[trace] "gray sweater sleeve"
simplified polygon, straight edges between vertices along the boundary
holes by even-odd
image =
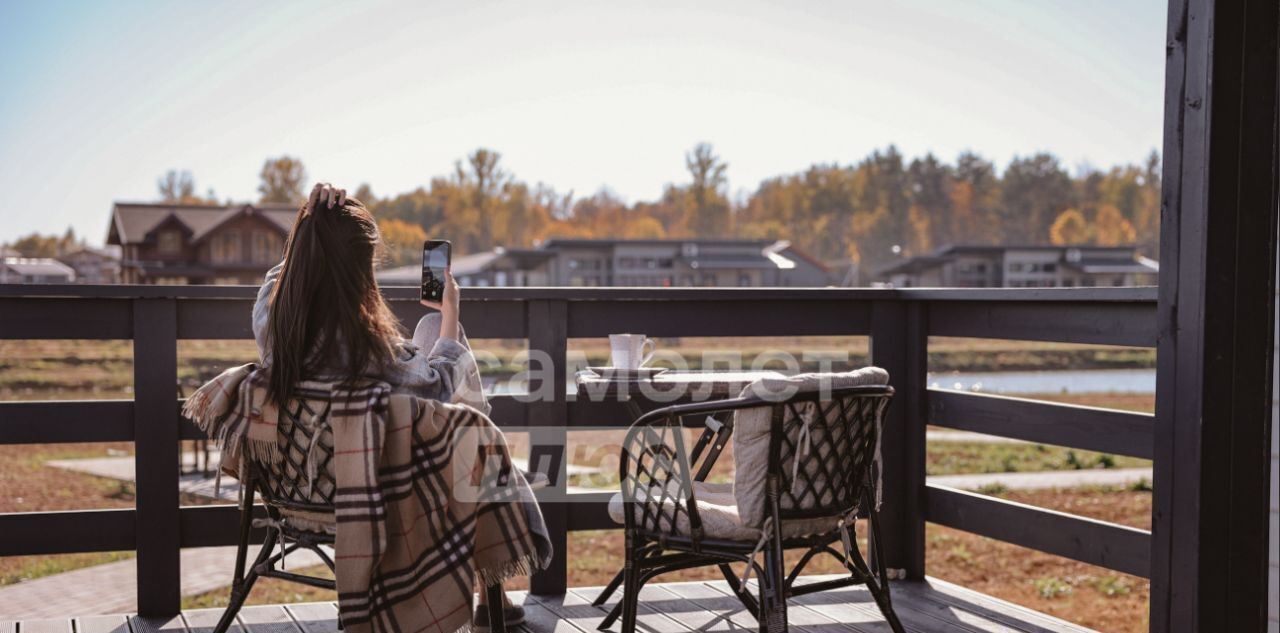
[[[284,263],[282,261],[267,272],[263,283],[258,292],[252,312],[252,328],[259,353],[261,364],[265,366],[269,364],[269,358],[270,348],[267,339],[269,320],[269,313],[271,297]]]

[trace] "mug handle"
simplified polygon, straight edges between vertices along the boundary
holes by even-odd
[[[642,355],[643,357],[638,366],[644,366],[652,357],[656,351],[656,342],[650,338],[646,338],[641,347]],[[649,346],[649,352],[644,353],[645,346]]]

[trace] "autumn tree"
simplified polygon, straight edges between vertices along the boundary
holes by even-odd
[[[353,196],[368,207],[370,207],[378,201],[371,187],[368,183],[361,183],[357,188]]]
[[[423,244],[427,239],[427,235],[423,228],[419,225],[396,219],[380,219],[378,224],[388,264],[394,266],[408,265],[417,262],[420,256]]]
[[[278,158],[267,159],[264,164],[260,173],[260,184],[258,189],[261,203],[290,203],[299,204],[305,200],[304,186],[307,179],[307,174],[302,162],[298,159],[286,155]]]
[[[715,154],[711,145],[704,142],[696,145],[685,157],[686,167],[693,181],[688,187],[689,202],[684,223],[693,234],[700,237],[724,236],[729,230],[730,209],[727,198],[723,191],[727,184],[727,179],[725,173],[728,166]]]
[[[1011,161],[1004,173],[1001,184],[1001,221],[1008,242],[1031,242],[1044,233],[1042,228],[1047,226],[1064,210],[1074,206],[1074,183],[1052,154],[1039,153],[1029,157],[1019,157]]]
[[[1093,222],[1093,231],[1096,243],[1100,246],[1115,246],[1130,245],[1134,243],[1136,239],[1135,229],[1116,206],[1108,203],[1099,206]]]
[[[1051,243],[1055,245],[1078,245],[1088,243],[1091,232],[1089,225],[1083,214],[1075,209],[1067,209],[1057,216],[1049,231],[1049,238]]]
[[[78,239],[73,228],[69,227],[62,235],[43,235],[35,232],[18,238],[7,246],[24,257],[38,258],[55,257],[71,251],[85,243]]]

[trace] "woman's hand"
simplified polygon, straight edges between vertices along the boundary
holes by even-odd
[[[331,183],[317,183],[313,188],[303,212],[304,217],[316,210],[323,208],[327,209],[340,208],[344,205],[347,198],[346,190],[334,187]]]
[[[441,313],[442,319],[440,336],[458,340],[459,290],[451,273],[451,269],[446,268],[445,273],[444,290],[442,300],[438,302],[423,300],[419,302],[426,307],[437,310]]]

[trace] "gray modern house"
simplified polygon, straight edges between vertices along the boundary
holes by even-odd
[[[880,270],[876,275],[876,280],[894,287],[1016,287],[1025,288],[1048,287],[1103,287],[1155,285],[1159,263],[1138,253],[1134,247],[1115,247],[1035,245],[988,246],[972,245],[951,245],[922,256],[910,257]]]
[[[452,268],[455,277],[462,286],[535,286],[760,287],[822,287],[835,283],[830,268],[785,241],[765,240],[572,239],[552,238],[531,249],[498,249],[454,258]],[[383,285],[416,285],[420,276],[419,266],[413,265],[383,271],[377,278]]]

